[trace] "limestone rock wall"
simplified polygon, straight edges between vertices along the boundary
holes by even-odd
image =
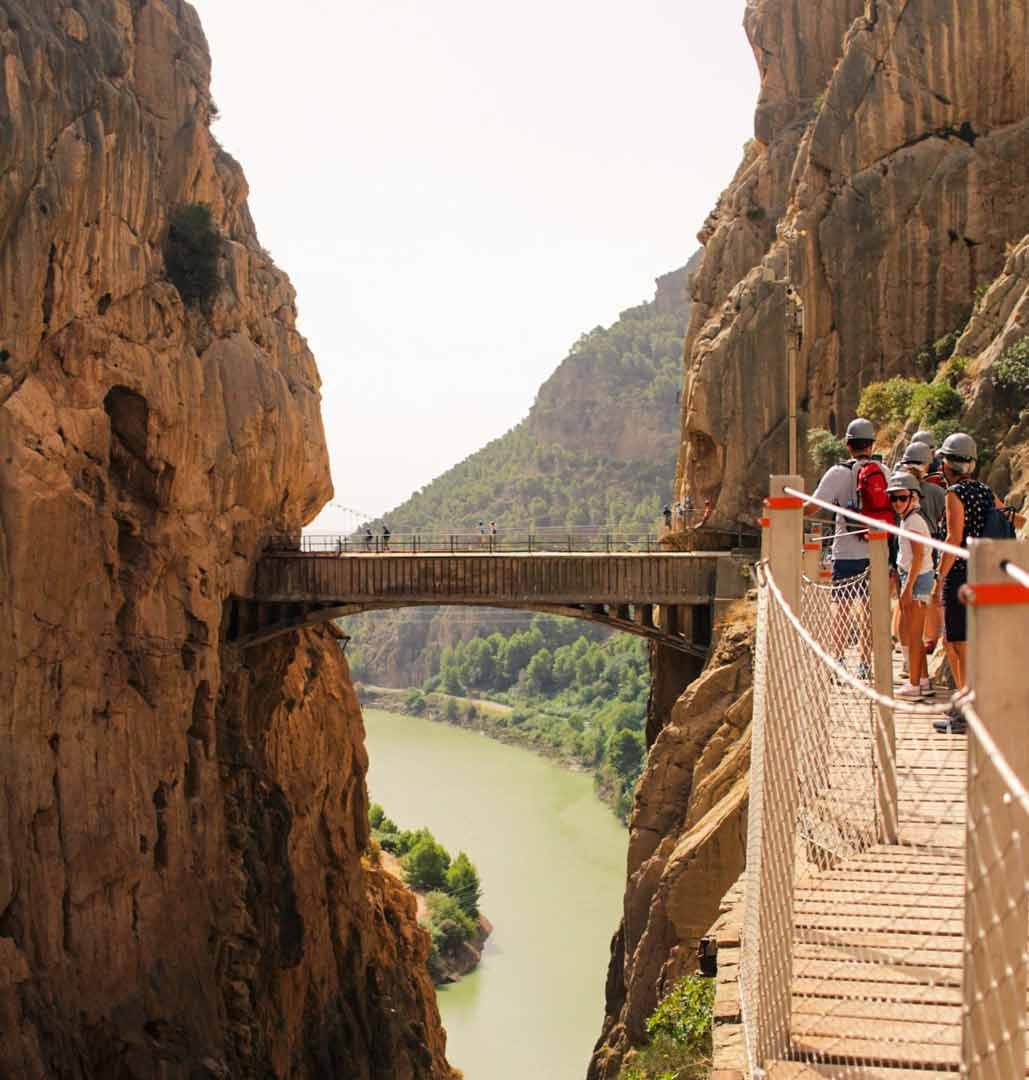
[[[1006,498],[1009,504],[1024,509],[1029,503],[1029,408],[1025,399],[1018,400],[1009,388],[995,386],[993,378],[994,366],[1012,345],[1029,338],[1029,239],[1028,235],[1011,247],[1003,269],[979,303],[955,348],[956,355],[972,358],[963,426],[978,435],[985,468],[979,470],[983,479]]]
[[[679,492],[713,500],[722,521],[753,517],[771,471],[785,470],[787,404],[782,282],[789,274],[805,305],[805,339],[800,359],[799,400],[801,435],[813,426],[841,430],[853,413],[863,384],[894,373],[916,373],[918,351],[966,322],[979,284],[993,279],[1004,264],[1006,247],[1029,230],[1029,0],[839,0],[814,6],[799,0],[751,0],[745,20],[763,78],[754,141],[701,236],[706,246],[686,348],[686,387],[678,478]]]
[[[623,922],[614,938],[607,985],[604,1027],[589,1070],[590,1080],[616,1080],[626,1050],[646,1042],[645,1020],[679,977],[696,970],[696,946],[717,914],[722,897],[744,866],[750,738],[754,605],[742,600],[728,612],[720,628],[719,642],[701,676],[680,696],[650,749],[647,766],[637,788],[630,829]]]
[[[444,1038],[424,965],[428,941],[415,924],[412,902],[386,875],[360,863],[367,838],[363,727],[337,641],[329,631],[293,635],[241,656],[221,644],[225,599],[247,588],[256,554],[268,533],[300,528],[331,495],[314,360],[297,330],[293,288],[256,241],[242,171],[210,135],[209,56],[197,15],[183,0],[0,0],[0,745],[0,1075],[14,1079],[48,1077],[447,1077]],[[170,213],[185,203],[207,203],[222,239],[222,287],[209,311],[187,309],[165,275],[162,249]]]

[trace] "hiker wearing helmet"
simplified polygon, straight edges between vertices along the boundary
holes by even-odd
[[[932,536],[942,540],[946,533],[945,489],[928,476],[934,457],[932,450],[925,441],[912,441],[903,454],[898,470],[910,473],[920,481],[920,512],[927,522]],[[926,613],[924,630],[925,652],[927,656],[933,654],[942,632],[943,617],[941,603],[931,603]],[[939,557],[932,551],[934,564]],[[928,435],[924,431],[918,435]]]
[[[1004,505],[988,486],[974,478],[977,459],[977,448],[974,439],[966,433],[957,433],[948,437],[941,448],[944,474],[949,484],[946,495],[947,543],[964,547],[970,539],[993,535],[994,509],[1005,512]],[[934,590],[934,600],[943,597],[946,651],[956,686],[960,692],[966,689],[966,652],[967,630],[966,609],[960,598],[960,590],[967,580],[967,561],[945,552],[941,557]],[[956,708],[952,708],[946,719],[933,722],[937,731],[959,733],[965,730],[965,720]],[[1018,527],[1024,524],[1024,517],[1011,513],[1010,517]]]
[[[890,523],[895,520],[887,494],[889,475],[883,464],[871,458],[876,433],[873,424],[863,417],[851,421],[846,432],[846,445],[851,456],[849,461],[830,467],[822,477],[814,493],[815,497]],[[855,596],[841,584],[860,577],[870,566],[866,530],[841,515],[836,515],[836,527],[832,550],[834,593],[833,633],[837,655],[841,662],[849,636],[850,608]],[[859,677],[867,678],[870,674],[870,628],[865,624],[860,633],[862,657],[858,671]],[[810,503],[804,513],[809,516],[818,512],[818,508]],[[868,606],[863,604],[866,624]]]
[[[941,481],[940,486],[946,486],[942,482],[942,458],[936,453],[937,441],[932,432],[927,430],[920,430],[915,433],[911,440],[911,444],[919,443],[928,447],[930,452],[930,461],[925,475],[937,478]]]
[[[919,542],[918,537],[930,538],[929,524],[920,512],[920,484],[915,476],[907,472],[897,472],[889,480],[888,497],[906,535],[899,541],[898,566],[900,590],[901,636],[908,669],[908,682],[897,690],[898,698],[917,698],[927,695],[931,690],[925,671],[925,654],[922,646],[925,615],[930,602],[934,583],[932,558],[928,546]]]

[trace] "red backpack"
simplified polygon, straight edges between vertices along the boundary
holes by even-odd
[[[869,460],[859,462],[855,461],[850,464],[852,472],[856,471],[855,489],[856,487],[855,509],[866,516],[891,525],[896,524],[896,517],[887,493],[888,481],[885,471],[878,462]],[[859,538],[867,541],[867,535],[863,532]]]

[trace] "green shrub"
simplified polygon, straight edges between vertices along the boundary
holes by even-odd
[[[827,429],[815,428],[808,432],[807,438],[809,455],[814,463],[820,470],[824,471],[832,466],[848,459],[849,455],[845,442],[831,434]]]
[[[204,204],[186,204],[176,209],[171,218],[164,250],[168,277],[177,289],[186,306],[208,307],[221,285],[218,263],[221,241],[213,223],[210,207]]]
[[[895,377],[885,381],[872,383],[865,387],[859,402],[858,413],[878,426],[882,426],[888,423],[904,423],[908,417],[914,392],[922,385],[918,380]]]
[[[699,1080],[708,1073],[712,1048],[712,1019],[715,990],[714,980],[695,975],[683,978],[661,1002],[645,1024],[651,1044],[638,1053],[622,1075],[621,1080]]]
[[[1018,412],[1029,403],[1029,336],[1009,347],[990,369],[990,378],[993,385],[999,393],[1006,395],[1013,411]]]
[[[963,406],[963,397],[948,381],[918,385],[912,394],[906,418],[920,425],[928,425],[955,417],[960,413]]]
[[[945,382],[955,388],[966,378],[971,362],[971,358],[963,356],[952,356],[939,368],[934,381],[939,382]]]
[[[462,909],[456,899],[441,891],[433,891],[428,893],[426,900],[428,911],[427,925],[434,949],[442,953],[453,952],[462,944],[472,938],[476,931],[475,923]]]
[[[450,858],[445,848],[437,842],[427,830],[423,830],[421,835],[402,858],[401,863],[405,879],[412,888],[420,889],[443,890],[446,885],[446,876],[450,863]]]
[[[415,715],[420,715],[424,713],[427,705],[425,696],[423,692],[417,688],[413,688],[407,694],[405,698],[405,705],[408,711]]]
[[[464,852],[459,852],[446,873],[446,892],[455,899],[467,916],[473,919],[478,916],[482,889],[477,870]]]

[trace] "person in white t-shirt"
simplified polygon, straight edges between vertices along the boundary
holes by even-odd
[[[929,546],[918,541],[919,535],[929,540],[931,533],[925,518],[920,512],[920,483],[911,473],[895,473],[891,478],[887,491],[893,508],[899,517],[901,527],[907,534],[899,540],[898,567],[900,594],[902,647],[908,664],[909,680],[897,690],[897,698],[920,698],[931,693],[922,641],[926,614],[931,600],[935,575]]]
[[[832,550],[832,640],[839,663],[843,665],[845,651],[856,622],[860,645],[861,658],[856,671],[860,679],[871,679],[871,628],[868,602],[856,602],[867,598],[867,583],[860,580],[869,567],[869,550],[865,534],[867,529],[838,513]],[[858,509],[857,478],[862,467],[872,460],[876,431],[871,421],[858,417],[848,425],[845,438],[850,457],[848,461],[832,466],[823,475],[814,492],[815,497],[843,508]],[[813,504],[808,504],[804,512],[806,517],[822,512]],[[883,474],[884,483],[888,478],[888,471],[881,463],[877,463]]]

